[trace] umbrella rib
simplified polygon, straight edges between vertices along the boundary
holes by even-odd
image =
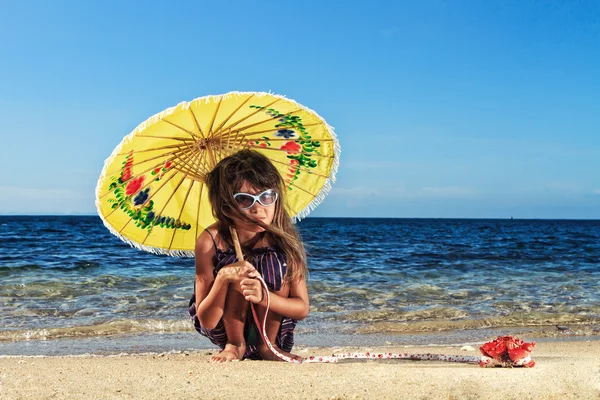
[[[291,214],[294,216],[298,214],[300,212],[298,212],[294,209],[288,204],[286,204],[285,207],[288,208],[289,211],[291,211]]]
[[[194,176],[194,174],[189,174],[191,173],[186,172],[186,169],[193,172],[193,165],[191,165],[191,161],[192,157],[191,158],[190,153],[192,156],[198,153],[193,151],[197,150],[192,146],[188,146],[188,151],[183,151],[181,152],[181,156],[179,158],[182,162],[182,164],[176,165],[176,169],[186,174],[186,177],[190,176]],[[181,165],[185,166],[185,168],[181,167]]]
[[[175,188],[172,192],[167,200],[164,204],[160,212],[156,214],[158,218],[159,217],[161,216],[163,211],[164,211],[168,204],[174,196],[177,191],[185,179],[186,179],[187,175],[184,175],[179,182]],[[145,243],[152,231],[155,225],[152,225],[148,231],[146,235],[146,236],[142,242],[142,245],[145,245]],[[157,192],[165,186],[163,185],[154,193],[159,193]]]
[[[166,184],[171,179],[177,175],[174,173],[169,176],[169,177],[165,179],[160,187],[150,195],[146,201],[147,202],[154,197],[155,194],[163,188]],[[139,191],[146,189],[149,186],[155,181],[153,180],[149,181],[151,182],[145,184]],[[178,170],[177,168],[172,168],[163,175],[164,178],[169,172],[175,171],[179,171]],[[187,149],[180,151],[183,152],[188,151],[190,150],[189,146]],[[116,209],[110,213],[107,217],[111,215]],[[133,179],[133,176],[132,178],[129,179]]]
[[[192,179],[184,200],[181,209],[177,218],[177,220],[180,220],[181,216],[182,216],[185,205],[189,196],[189,194],[193,186],[196,181]],[[168,249],[171,249],[174,239],[176,233],[178,228],[176,227],[175,226]]]
[[[182,183],[188,176],[185,172],[181,180],[171,194],[171,195],[161,210],[157,215],[160,216],[172,198],[179,188]],[[150,227],[150,228],[142,244],[146,244],[145,243],[152,231],[155,225]],[[171,239],[171,243],[168,248],[169,250],[171,247],[171,245],[174,238],[175,232],[177,228],[176,227]],[[188,166],[189,158],[184,159],[184,165]],[[153,193],[154,196],[157,192],[164,187],[164,183],[157,191]],[[183,211],[183,207],[179,215],[177,219],[179,219]],[[193,182],[188,191],[189,195],[189,191],[193,185]],[[187,199],[187,193],[185,202],[184,200],[184,206]],[[194,182],[194,180],[191,181]]]
[[[206,152],[204,153],[203,154],[202,159],[203,167],[205,171],[210,172],[211,170],[208,158],[208,154]]]
[[[286,166],[290,168],[294,167],[292,168],[298,169],[302,171],[328,179],[330,177],[314,171],[311,171],[305,168],[292,165],[278,160],[270,159],[271,162],[278,163]]]
[[[223,127],[229,120],[236,113],[253,97],[254,97],[255,93],[253,93],[245,100],[228,116],[225,119],[216,129],[215,132],[220,132]]]
[[[307,190],[297,185],[292,182],[289,183],[288,187],[292,186],[299,189],[308,194],[314,198],[318,197],[316,196],[318,195],[314,194]]]
[[[243,136],[242,138],[238,140],[238,136],[240,135],[240,131],[236,131],[235,136],[233,139],[234,144],[231,143],[231,135],[227,135],[227,147],[228,155],[230,155],[234,153],[234,149],[236,148],[240,148],[240,144],[242,149],[246,147],[243,144]]]
[[[165,146],[152,148],[140,150],[136,150],[135,153],[141,153],[153,151],[168,149],[177,148],[181,147],[181,144],[174,144],[172,145],[167,145]],[[126,152],[119,153],[115,156],[121,156],[128,155],[130,151],[124,151]]]
[[[226,149],[226,153],[227,155],[231,155],[232,154],[232,150],[230,150],[230,142],[231,138],[230,135],[227,135]]]
[[[161,136],[147,135],[141,134],[136,135],[136,137],[139,137],[150,138],[161,139],[174,140],[190,142],[194,142],[194,139],[175,137]]]
[[[284,129],[284,127],[276,128],[275,127],[267,130],[266,130],[250,132],[245,132],[243,133],[247,136],[258,134],[273,132],[274,130],[283,129]],[[309,127],[323,124],[320,122],[316,122],[318,123],[305,124],[304,127]]]
[[[196,180],[192,179],[192,182],[186,194],[182,204],[177,219],[181,219],[181,215],[183,214],[183,210],[193,186],[196,182]],[[178,231],[176,226],[171,237],[171,241],[169,244],[169,250],[173,245],[173,240],[175,240],[175,233]],[[186,159],[185,165],[191,169],[194,167],[189,163],[193,164],[191,157]],[[196,162],[200,154],[200,152],[196,152]],[[196,232],[198,231],[198,224],[196,221]],[[196,214],[196,220],[198,222],[198,217]],[[195,167],[199,172],[198,166]],[[188,175],[184,176],[185,179]],[[202,187],[199,188],[202,190]]]
[[[176,124],[165,119],[163,119],[159,120],[167,123],[187,133],[191,136],[194,141],[198,139],[194,133]]]
[[[230,143],[228,149],[228,154],[234,154],[235,152],[247,149],[248,149],[252,148],[241,140],[237,141],[239,142],[234,143]]]
[[[178,167],[178,170],[186,174],[191,177],[196,178],[199,180],[204,180],[204,171],[197,168],[195,169],[192,161],[192,157],[195,153],[187,152],[180,157],[180,160],[184,161],[184,167]]]
[[[245,145],[239,137],[240,134],[239,131],[236,131],[235,135],[232,140],[232,136],[230,135],[227,136],[227,146],[228,154],[232,155],[233,154],[234,154],[236,148],[240,148],[241,147],[243,149]]]
[[[190,156],[191,152],[187,152],[182,156],[180,158],[181,160],[185,160],[185,167],[178,167],[178,170],[182,172],[195,179],[203,182],[206,177],[206,164],[201,165],[199,161],[201,160],[201,155],[205,155],[205,152],[200,152],[196,151]],[[195,162],[191,160],[195,153]]]
[[[160,166],[165,164],[167,162],[163,162],[154,165],[140,173],[134,175],[122,183],[124,184],[143,175],[152,170]],[[165,161],[171,161],[179,156],[180,154],[195,150],[192,148],[188,147],[184,149],[177,152],[167,153],[160,156],[160,157],[170,155],[173,157]],[[101,199],[113,192],[109,190],[109,191],[98,197]],[[150,183],[148,183],[140,189],[142,190],[146,188]],[[135,166],[142,164],[144,162],[141,162]]]
[[[138,192],[144,190],[154,182],[154,180],[151,180],[151,181],[142,186],[138,191]],[[117,207],[107,214],[106,218],[110,217],[113,213],[117,211],[119,208]],[[167,181],[171,179],[176,174],[172,174],[169,178],[167,178],[163,184],[157,191],[161,189]],[[154,196],[155,192],[151,195],[150,195],[146,201],[148,201]],[[168,173],[172,171],[174,171],[174,169],[168,171],[162,176],[164,177]],[[103,197],[112,192],[107,192],[106,194],[101,197]]]
[[[167,178],[166,178],[161,186],[151,195],[150,195],[146,201],[147,202],[159,191],[160,191],[169,180],[173,178],[177,174],[172,174]],[[133,219],[133,217],[130,217],[123,227],[119,230],[120,235],[122,232],[126,227]],[[110,217],[111,214],[120,208],[116,208],[109,213],[106,218]],[[149,183],[148,183],[138,191],[138,192],[144,189],[151,184]]]
[[[243,131],[252,127],[266,123],[275,119],[277,117],[271,117],[262,121],[258,122],[249,125],[243,126],[245,127],[238,128],[235,130]],[[287,113],[284,115],[290,115],[303,110],[301,109],[297,109],[295,110]],[[227,128],[231,128],[231,125],[230,127]],[[261,110],[260,108],[259,111]]]
[[[195,228],[195,237],[197,240],[198,236],[198,231],[199,219],[200,209],[202,202],[202,196],[204,189],[205,184],[200,184],[200,193],[198,202],[198,206],[196,211]]]
[[[202,137],[204,138],[205,136],[197,120],[196,116],[191,107],[188,109],[192,115],[194,124]]]
[[[220,108],[220,106],[223,100],[223,97],[220,97],[214,112],[211,119],[209,127],[207,136],[210,138],[214,137],[214,132],[212,131],[213,125],[217,115]]]
[[[198,233],[199,215],[201,203],[202,196],[202,192],[204,187],[204,183],[200,181],[200,186],[199,188],[200,192],[199,196],[198,205],[196,212],[195,227],[195,239],[199,238],[198,237]],[[199,171],[201,166],[201,161],[203,161],[203,167],[205,171],[206,169],[206,152],[199,152],[197,153],[196,162],[196,167]]]
[[[207,158],[206,160],[207,152],[205,151],[203,152],[197,152],[198,156],[196,162],[197,166],[196,166],[198,171],[202,171],[205,174],[209,171]]]
[[[221,135],[219,135],[219,145],[218,147],[219,159],[222,159],[223,151],[223,136]]]
[[[176,153],[170,152],[166,153],[164,153],[154,157],[141,161],[138,163],[136,163],[136,167],[146,163],[150,161],[156,160],[156,159],[165,157],[167,155],[174,154]],[[105,175],[113,175],[121,171],[122,167],[118,167],[120,168],[113,171],[107,172],[106,171]],[[157,166],[161,164],[156,164],[153,168],[159,167]]]
[[[248,115],[242,118],[223,129],[229,129],[229,132],[235,126],[241,122],[255,115],[263,110],[262,108],[257,108],[255,111]],[[272,102],[263,107],[264,108],[270,107],[270,106],[274,104],[280,100],[280,98],[277,98]],[[215,135],[221,133],[221,131],[217,131],[216,130]],[[269,120],[264,121],[265,122]]]
[[[206,173],[206,161],[201,169],[198,161],[201,155],[205,157],[206,155],[206,151],[195,151],[199,149],[193,148],[197,163],[192,162],[192,156],[190,156],[190,152],[187,152],[180,157],[182,160],[186,160],[185,164],[186,168],[180,168],[181,171],[186,173],[191,176],[196,178],[201,181],[204,181]]]
[[[290,150],[273,148],[265,147],[259,147],[258,150],[262,150],[279,151],[287,152]],[[331,159],[335,157],[331,155],[325,155],[314,153],[312,153],[311,156],[316,156],[324,158],[327,158]]]
[[[259,140],[274,141],[308,141],[329,142],[334,140],[332,139],[318,139],[312,140],[314,139],[291,138],[289,139],[281,138],[270,138],[266,139],[260,138],[253,139],[251,138],[247,138],[250,142]]]

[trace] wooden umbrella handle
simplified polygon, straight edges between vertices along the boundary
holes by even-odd
[[[238,261],[242,261],[244,260],[244,256],[241,247],[237,233],[237,232],[234,227],[230,226],[230,231],[236,254]]]

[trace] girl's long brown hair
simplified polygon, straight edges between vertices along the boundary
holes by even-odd
[[[260,153],[252,150],[243,150],[221,160],[208,175],[206,180],[214,217],[217,219],[221,236],[229,246],[233,246],[229,228],[234,225],[233,218],[260,226],[272,235],[276,243],[286,254],[288,267],[285,280],[291,282],[302,278],[307,279],[306,252],[302,241],[285,207],[285,183],[276,168],[268,158]],[[250,219],[237,205],[233,197],[243,185],[244,181],[256,189],[274,189],[278,194],[278,199],[275,204],[275,210],[273,222],[269,225]]]

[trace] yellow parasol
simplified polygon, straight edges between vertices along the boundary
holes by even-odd
[[[214,222],[205,181],[206,174],[223,158],[240,150],[252,148],[266,155],[279,170],[286,183],[286,208],[296,221],[303,218],[322,201],[335,177],[339,161],[340,147],[333,129],[315,112],[283,96],[259,92],[232,92],[222,95],[201,97],[189,102],[183,102],[149,118],[123,139],[106,161],[96,188],[96,208],[105,225],[112,233],[133,246],[153,253],[192,257],[196,239],[202,230]]]

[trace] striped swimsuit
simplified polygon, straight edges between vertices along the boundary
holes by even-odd
[[[287,270],[286,256],[284,252],[274,247],[268,246],[252,249],[251,255],[248,260],[262,276],[271,292],[280,290]],[[223,349],[227,342],[227,337],[222,319],[213,330],[202,327],[196,313],[195,290],[189,302],[189,314],[197,331],[202,335],[206,337],[213,343]],[[294,331],[297,321],[283,316],[275,344],[281,349],[287,352],[291,352],[294,342]],[[262,339],[256,334],[257,330],[250,311],[244,327],[244,336],[247,343],[246,352],[243,358],[260,359],[256,344]],[[221,268],[238,261],[234,249],[220,250],[211,234],[207,231],[213,240],[216,252],[213,262],[214,266],[213,273],[215,277]]]

